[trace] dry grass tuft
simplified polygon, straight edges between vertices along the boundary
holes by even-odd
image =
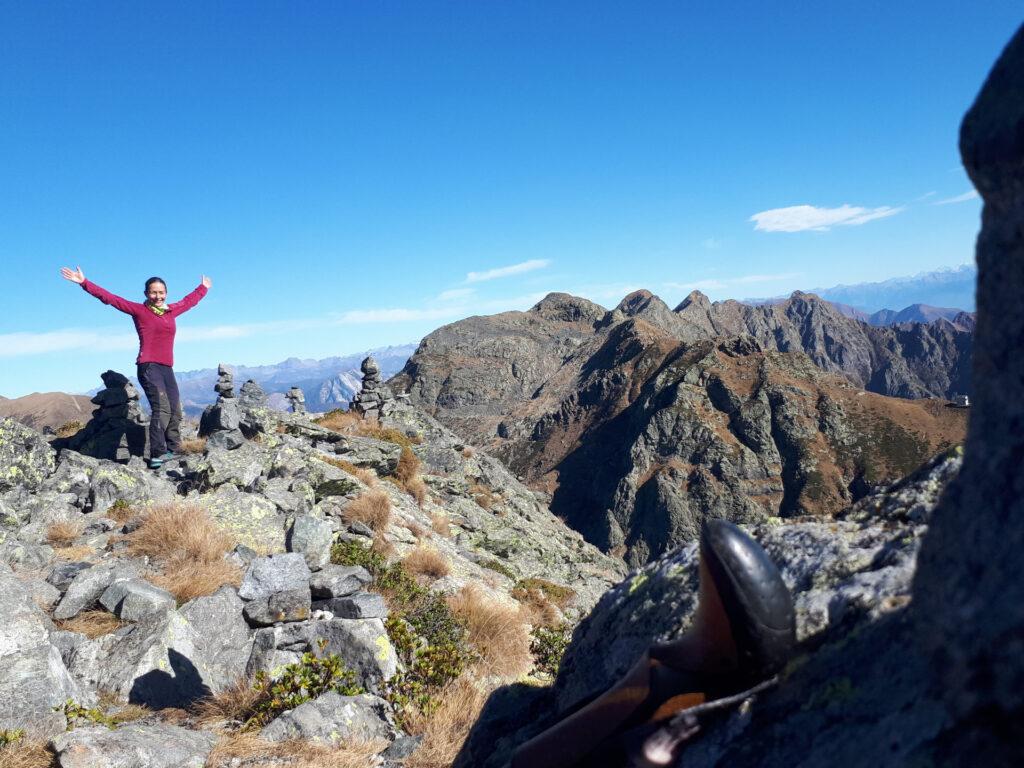
[[[205,452],[207,444],[207,437],[198,437],[190,439],[183,440],[180,445],[180,452],[183,454],[201,454]]]
[[[406,483],[417,475],[422,465],[422,463],[409,446],[403,446],[395,472],[396,476],[401,483]]]
[[[363,436],[394,443],[401,446],[409,446],[421,443],[422,438],[405,434],[399,430],[391,427],[383,427],[374,420],[366,419],[351,411],[334,410],[314,420],[317,424],[331,430],[344,434]]]
[[[27,736],[20,740],[1,748],[0,749],[0,768],[52,768],[58,765],[55,754],[49,749],[47,740],[39,740]]]
[[[115,615],[102,610],[82,611],[72,618],[64,620],[55,620],[54,624],[60,629],[80,633],[91,639],[112,633],[124,625]]]
[[[412,575],[422,575],[432,579],[437,579],[448,575],[451,571],[450,565],[447,559],[435,549],[421,546],[409,553],[403,561],[404,568]]]
[[[210,725],[225,721],[244,721],[252,711],[262,694],[246,678],[241,678],[219,693],[213,694],[198,701],[193,705],[192,709],[199,721],[200,725]]]
[[[455,595],[449,598],[449,604],[454,613],[465,622],[468,640],[480,655],[480,666],[489,674],[513,678],[527,672],[532,667],[531,640],[527,625],[527,617],[519,607],[511,607],[488,596],[473,585],[468,585]]]
[[[346,460],[329,456],[319,456],[318,458],[323,461],[344,471],[360,480],[364,484],[371,487],[375,485],[378,479],[376,474],[372,469],[358,467],[350,462]]]
[[[404,488],[416,501],[418,506],[422,507],[426,499],[427,493],[427,487],[421,476],[415,476],[403,484]]]
[[[51,545],[61,548],[67,548],[81,535],[83,528],[81,522],[63,521],[51,524],[47,530],[46,539]]]
[[[75,420],[71,420],[66,422],[56,429],[56,435],[61,438],[67,438],[73,436],[83,429],[84,425],[81,421]]]
[[[54,552],[60,558],[70,562],[74,562],[90,560],[96,553],[95,549],[87,545],[78,545],[80,546],[62,547],[55,548]]]
[[[387,747],[387,743],[383,738],[370,741],[352,740],[332,746],[298,740],[279,742],[270,742],[260,739],[257,734],[250,732],[236,732],[227,736],[216,744],[207,759],[206,768],[224,768],[257,760],[279,762],[291,768],[365,768],[373,758]]]
[[[373,539],[370,547],[371,551],[376,553],[387,560],[394,556],[396,552],[396,548],[389,540],[382,536],[380,536]]]
[[[133,518],[138,514],[131,504],[122,499],[117,499],[107,510],[104,514],[104,516],[115,521],[123,525]]]
[[[486,510],[490,510],[496,503],[501,501],[501,496],[495,493],[488,487],[478,482],[474,482],[469,487],[469,493],[480,507]]]
[[[408,521],[403,524],[412,534],[417,540],[422,539],[427,535],[427,529],[414,521]]]
[[[342,512],[342,516],[346,523],[360,522],[368,526],[376,533],[382,533],[387,527],[391,520],[391,500],[383,489],[372,489],[361,495],[349,503]]]
[[[226,584],[238,586],[241,580],[239,568],[223,558],[234,545],[230,537],[215,524],[204,509],[193,505],[181,504],[153,506],[147,510],[140,528],[125,536],[129,555],[149,557],[159,568],[159,573],[153,579],[154,583],[171,592],[181,604],[197,597],[211,594]]]
[[[448,519],[446,515],[438,513],[431,514],[431,526],[435,533],[443,537],[447,538],[451,536],[451,527]]]
[[[468,675],[463,675],[446,687],[437,698],[440,703],[439,707],[428,716],[413,712],[406,720],[407,731],[415,735],[422,735],[423,740],[420,746],[403,764],[404,768],[448,768],[453,762],[461,748],[471,728],[476,721],[490,693],[488,689],[479,684]]]
[[[348,432],[352,433],[356,432],[363,421],[359,415],[351,411],[332,410],[320,417],[314,419],[315,423],[328,429],[339,432]]]
[[[468,446],[463,448],[461,454],[465,459],[469,459],[473,457],[475,453],[471,447]]]

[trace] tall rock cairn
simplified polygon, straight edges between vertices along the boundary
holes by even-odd
[[[286,392],[286,397],[291,407],[292,412],[298,414],[306,414],[305,398],[303,390],[299,387],[293,386]]]
[[[90,400],[97,406],[89,421],[83,429],[71,437],[53,441],[54,448],[67,448],[93,457],[125,462],[133,456],[144,456],[148,447],[148,432],[149,418],[140,405],[140,395],[133,383],[123,374],[108,370],[100,375],[105,387]]]
[[[233,373],[231,368],[222,363],[218,367],[218,378],[214,388],[218,395],[216,403],[205,409],[200,419],[199,436],[207,438],[208,445],[230,449],[238,448],[244,442],[245,438],[240,428],[239,404],[234,392]]]
[[[361,391],[354,396],[349,408],[366,419],[376,419],[389,411],[394,398],[390,390],[382,381],[380,377],[380,367],[371,355],[361,362],[363,378]]]

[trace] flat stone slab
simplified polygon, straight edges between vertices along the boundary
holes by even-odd
[[[389,613],[386,602],[381,595],[365,592],[360,592],[348,596],[315,602],[313,608],[319,610],[328,610],[338,618],[352,619],[387,618]]]
[[[137,724],[133,723],[113,730],[100,726],[81,727],[52,739],[51,746],[57,752],[60,768],[203,768],[217,737],[210,733],[192,730],[169,724]]]
[[[244,600],[254,600],[268,597],[273,594],[287,591],[305,589],[308,593],[311,573],[303,555],[296,553],[287,553],[254,559],[246,571],[238,594]]]
[[[99,603],[109,611],[125,621],[138,621],[151,614],[175,609],[176,600],[172,594],[165,590],[159,588],[140,578],[133,578],[123,581],[117,581],[107,588],[99,598]]]
[[[381,699],[371,695],[345,696],[332,692],[328,692],[311,701],[306,702],[280,716],[262,729],[260,736],[269,741],[278,742],[293,739],[323,743],[334,744],[353,739],[369,740],[375,738],[385,738],[390,734],[386,721],[387,704]]]
[[[325,566],[321,571],[313,574],[310,583],[311,594],[314,598],[323,599],[348,596],[360,590],[372,581],[372,577],[366,569],[361,566],[332,565]]]

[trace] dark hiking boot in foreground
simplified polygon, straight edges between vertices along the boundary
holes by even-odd
[[[680,711],[741,692],[772,676],[786,664],[795,645],[795,617],[792,598],[779,573],[761,546],[734,524],[714,519],[703,527],[700,544],[700,579],[698,607],[689,631],[677,641],[652,645],[622,679],[601,695],[519,748],[512,760],[512,768],[569,768],[573,766],[617,766],[625,764],[646,738]]]

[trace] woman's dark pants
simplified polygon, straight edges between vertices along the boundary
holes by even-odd
[[[167,452],[177,452],[180,447],[179,425],[181,418],[179,393],[172,367],[158,363],[148,362],[139,364],[137,370],[138,379],[149,401],[152,410],[149,430],[150,446],[150,456],[155,458]]]

